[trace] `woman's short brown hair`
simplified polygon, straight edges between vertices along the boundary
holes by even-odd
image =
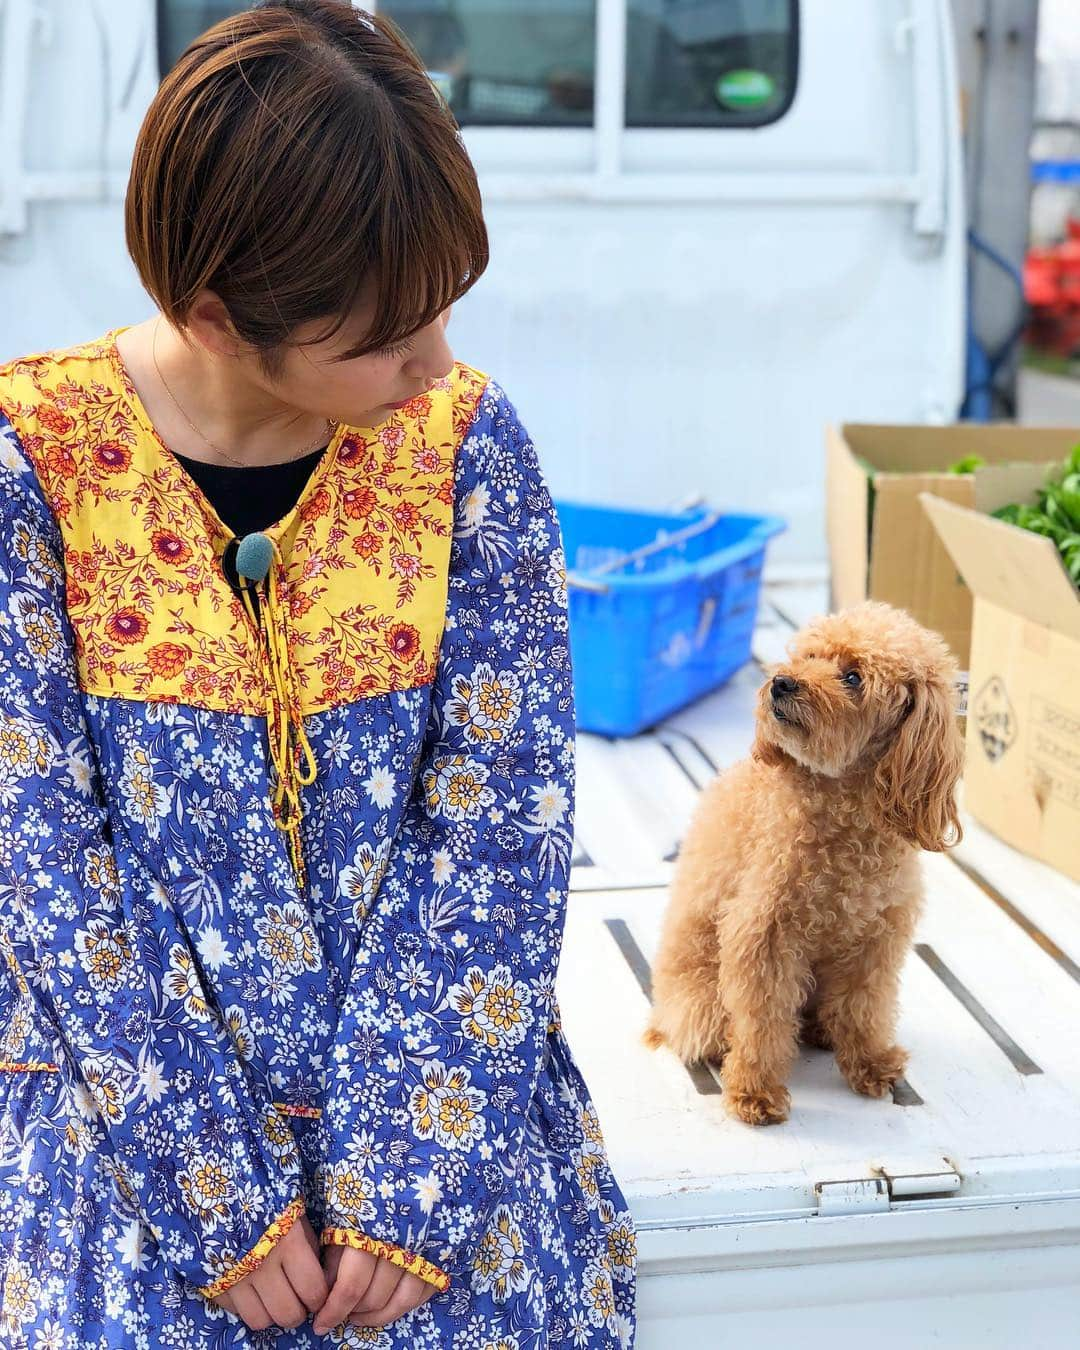
[[[428,325],[478,279],[488,263],[488,243],[476,176],[453,116],[407,40],[390,20],[356,9],[346,0],[266,0],[209,28],[186,49],[156,91],[137,137],[125,206],[126,243],[144,286],[168,320],[182,330],[194,299],[205,286],[220,296],[241,339],[254,347],[268,376],[278,375],[292,333],[301,324],[326,317],[334,323],[308,342],[333,337],[351,315],[367,277],[376,285],[375,319],[362,339],[339,358],[343,360],[385,348]]]

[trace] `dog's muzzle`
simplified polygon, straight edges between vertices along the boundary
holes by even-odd
[[[792,720],[785,712],[781,704],[799,691],[799,682],[789,676],[779,675],[773,678],[771,685],[771,694],[774,715],[778,721],[787,722]]]

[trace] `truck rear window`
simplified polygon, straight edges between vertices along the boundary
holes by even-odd
[[[592,127],[595,95],[596,0],[384,0],[378,7],[403,30],[445,93],[460,125]],[[798,0],[626,0],[626,127],[757,127],[776,120],[789,108],[795,93],[798,61]],[[247,6],[234,0],[158,0],[159,69],[167,71],[190,41],[216,21]]]

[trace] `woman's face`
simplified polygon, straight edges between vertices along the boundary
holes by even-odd
[[[376,425],[391,415],[394,410],[451,372],[455,361],[445,333],[452,309],[447,308],[430,324],[397,346],[344,361],[333,359],[362,339],[369,326],[366,314],[345,324],[333,339],[315,345],[288,349],[282,375],[272,386],[274,395],[290,405],[352,426]],[[302,338],[315,334],[325,323],[302,327],[295,336]]]
[[[420,394],[453,370],[454,358],[445,334],[452,307],[441,312],[434,321],[397,346],[344,361],[333,359],[365,339],[374,318],[370,287],[365,289],[354,312],[333,338],[304,347],[287,346],[280,375],[272,379],[261,370],[253,350],[238,344],[224,305],[211,291],[203,292],[193,309],[189,325],[204,347],[235,373],[241,373],[248,388],[245,401],[287,414],[295,410],[354,426],[375,426],[391,416],[396,407]],[[298,341],[312,338],[328,326],[324,319],[301,325],[292,336]]]

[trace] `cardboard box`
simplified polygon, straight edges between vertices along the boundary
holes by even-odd
[[[972,613],[972,597],[918,500],[924,491],[979,510],[982,496],[998,492],[1000,474],[1015,465],[1060,465],[1080,438],[1080,429],[1043,428],[969,424],[949,426],[848,424],[827,428],[827,521],[832,583],[831,605],[835,610],[869,597],[899,606],[946,639],[964,670],[968,669]],[[980,455],[988,465],[969,475],[950,474],[947,467],[971,455]]]
[[[1001,482],[995,494],[985,490],[978,509],[965,508],[929,494],[921,497],[927,516],[975,596],[966,741],[965,804],[970,813],[1009,843],[1080,880],[1080,597],[1052,540],[997,520],[986,513],[1010,501],[1032,502],[1045,477],[1037,465],[1014,468],[1012,482]]]

